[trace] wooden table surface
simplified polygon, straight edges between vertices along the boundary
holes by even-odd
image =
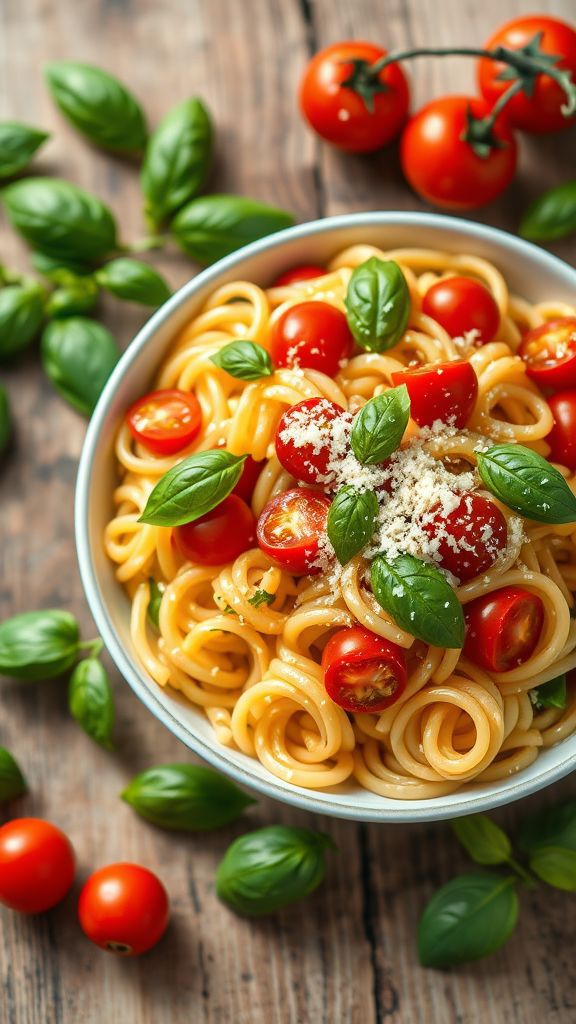
[[[127,685],[113,672],[118,714],[117,753],[111,755],[94,746],[68,717],[64,682],[3,685],[0,742],[16,753],[32,789],[13,812],[50,818],[72,836],[80,860],[76,892],[51,913],[32,920],[3,911],[0,916],[0,1024],[321,1024],[524,1024],[574,1022],[576,1013],[573,910],[566,914],[566,896],[551,890],[522,894],[521,925],[505,949],[485,962],[444,974],[419,968],[415,950],[415,923],[432,890],[468,865],[445,825],[363,825],[318,819],[261,798],[246,822],[204,837],[177,837],[145,825],[117,796],[132,774],[154,763],[188,758],[188,752],[138,701]],[[218,128],[218,152],[211,188],[245,193],[293,210],[298,220],[359,209],[425,209],[402,182],[395,149],[363,159],[344,156],[317,144],[301,123],[294,104],[297,80],[311,51],[343,37],[370,38],[391,49],[416,44],[480,43],[503,19],[524,12],[525,0],[409,0],[15,0],[0,0],[0,117],[25,120],[55,131],[37,163],[38,172],[61,175],[97,193],[117,211],[126,239],[143,234],[136,167],[92,150],[56,115],[42,83],[40,68],[49,59],[79,59],[102,65],[124,79],[146,106],[152,125],[180,98],[202,95],[213,113]],[[0,615],[53,605],[68,608],[81,620],[86,638],[94,632],[78,576],[73,536],[73,489],[85,423],[52,392],[33,353],[1,374],[11,394],[17,428],[15,445],[1,473]],[[246,828],[274,822],[324,827],[338,843],[324,886],[308,901],[254,924],[234,917],[215,899],[215,867],[230,840]],[[158,949],[130,962],[100,953],[82,937],[75,918],[75,900],[81,880],[95,867],[122,859],[141,862],[161,874],[172,898],[172,924]],[[523,141],[520,174],[508,193],[475,218],[513,230],[529,198],[569,176],[575,133]],[[412,63],[411,72],[416,105],[435,95],[474,88],[471,62],[454,59]],[[109,302],[104,317],[124,346],[146,317],[141,308]],[[0,224],[0,261],[25,267],[24,252],[3,220]],[[195,270],[184,257],[167,254],[156,260],[176,287]],[[540,9],[569,18],[574,0],[539,0]],[[510,825],[527,806],[551,798],[549,793],[495,816]],[[573,240],[553,248],[568,259],[576,256]],[[567,779],[553,795],[574,792]]]

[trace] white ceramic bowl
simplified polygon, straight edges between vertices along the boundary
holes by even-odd
[[[145,392],[178,330],[198,312],[210,293],[219,285],[238,278],[267,283],[292,264],[323,263],[344,247],[360,241],[387,249],[402,246],[422,246],[456,252],[467,251],[492,260],[505,275],[511,289],[535,302],[553,298],[573,303],[576,296],[576,271],[545,251],[501,231],[459,219],[421,213],[379,212],[346,215],[296,226],[252,244],[207,269],[181,288],[146,324],[124,354],[108,382],[90,422],[80,462],[76,496],[76,536],[81,575],[88,602],[101,635],[121,674],[148,709],[194,752],[238,782],[276,798],[308,810],[350,819],[385,822],[434,820],[482,811],[516,800],[558,780],[576,766],[576,736],[540,754],[530,767],[506,781],[467,789],[432,800],[406,801],[385,799],[356,786],[354,781],[322,793],[291,786],[269,774],[260,762],[218,745],[205,715],[169,689],[164,690],[147,677],[134,655],[129,633],[129,603],[103,550],[102,536],[112,508],[111,495],[115,482],[114,437],[119,423],[131,401]]]

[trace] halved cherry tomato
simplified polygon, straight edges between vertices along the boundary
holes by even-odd
[[[551,448],[550,460],[559,463],[572,470],[576,470],[576,391],[567,391],[556,394],[547,400],[554,417],[554,426],[545,439]]]
[[[187,447],[199,433],[202,420],[201,408],[194,394],[174,389],[166,389],[150,393],[137,400],[128,411],[126,415],[128,425],[134,438],[152,452],[161,455],[173,454]]]
[[[447,423],[452,422],[459,429],[465,426],[474,408],[478,392],[478,381],[474,370],[469,362],[463,360],[428,365],[391,373],[391,378],[394,385],[406,384],[411,402],[410,415],[419,426],[430,426],[437,420]]]
[[[491,567],[507,544],[507,527],[505,518],[497,506],[491,501],[479,495],[470,493],[462,495],[455,509],[445,514],[440,503],[430,510],[431,518],[422,525],[429,537],[438,539],[437,551],[441,565],[462,582],[468,581]]]
[[[117,863],[105,867],[93,873],[88,879],[81,892],[78,907],[79,921],[84,932],[93,943],[105,950],[123,956],[134,956],[145,952],[155,946],[166,929],[169,916],[169,901],[165,888],[156,875],[146,868],[130,863]]]
[[[273,287],[282,287],[308,280],[314,279],[327,273],[326,268],[319,265],[300,265],[292,268],[286,271],[278,277],[274,283]]]
[[[440,280],[427,291],[423,299],[422,306],[423,313],[437,321],[448,333],[452,337],[459,337],[474,329],[479,332],[479,342],[485,344],[491,341],[498,331],[500,320],[499,309],[491,293],[482,283],[460,275]]]
[[[73,848],[67,836],[58,828],[47,821],[34,818],[18,818],[0,827],[0,902],[13,909],[26,913],[35,914],[49,909],[61,901],[72,886],[75,874],[75,858]]]
[[[327,517],[331,502],[325,495],[303,488],[296,488],[282,493],[271,499],[262,511],[257,524],[257,539],[260,547],[268,557],[283,568],[296,575],[313,575],[321,570],[312,564],[318,555],[321,541],[326,535]]]
[[[525,334],[517,352],[525,362],[527,375],[541,388],[559,389],[576,387],[576,317],[568,317],[547,322]]]
[[[466,634],[464,653],[477,665],[493,672],[506,672],[524,663],[536,649],[542,630],[544,618],[543,603],[539,596],[519,587],[507,586],[475,599],[465,606]]]
[[[369,67],[388,52],[368,42],[348,41],[331,45],[317,53],[308,64],[300,85],[300,105],[303,114],[316,133],[330,143],[350,152],[370,152],[381,148],[397,135],[406,119],[409,107],[409,91],[405,75],[398,64],[391,64],[378,74],[372,102],[346,84],[355,70],[355,61],[362,61]]]
[[[287,410],[280,419],[276,433],[275,442],[277,456],[282,466],[296,479],[314,484],[329,482],[328,464],[331,456],[331,442],[335,422],[346,416],[342,407],[323,398],[311,398],[298,403]]]
[[[320,371],[331,377],[335,376],[340,368],[340,362],[351,355],[354,343],[345,315],[338,309],[327,303],[319,301],[309,301],[289,307],[276,322],[272,329],[270,339],[270,354],[275,365],[279,367],[306,367]]]
[[[558,57],[557,68],[572,72],[572,77],[576,80],[576,32],[572,26],[555,18],[537,15],[514,19],[498,29],[485,44],[486,50],[501,46],[510,49],[519,49],[532,41],[539,35],[538,48],[545,55]],[[566,102],[566,93],[548,74],[538,74],[529,92],[523,91],[518,93],[506,104],[505,115],[511,125],[528,132],[541,133],[558,131],[574,123],[574,118],[563,117],[562,108]],[[477,67],[479,84],[482,94],[492,107],[502,93],[510,87],[513,80],[502,72],[509,72],[509,65],[485,58],[480,60]]]
[[[323,652],[322,661],[325,688],[331,699],[347,712],[379,712],[392,704],[400,697],[406,686],[407,672],[405,653],[399,646],[360,626],[355,626],[340,630],[329,640]]]
[[[254,545],[256,520],[247,504],[236,495],[231,494],[212,510],[193,522],[175,527],[173,535],[176,546],[187,560],[203,565],[219,565],[233,560]]]

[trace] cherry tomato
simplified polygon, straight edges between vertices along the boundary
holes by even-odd
[[[545,439],[551,447],[550,460],[561,464],[571,470],[576,470],[576,390],[561,392],[548,399],[548,403],[554,416],[554,426]]]
[[[262,511],[257,524],[257,538],[259,546],[269,558],[283,568],[296,575],[313,575],[321,570],[312,564],[318,555],[321,541],[326,535],[327,519],[330,501],[325,495],[303,488],[296,488],[282,493],[271,499]]]
[[[300,104],[303,115],[317,134],[330,143],[350,152],[370,152],[381,148],[398,134],[407,117],[409,106],[409,88],[403,72],[398,64],[390,64],[377,77],[376,82],[386,87],[380,92],[374,92],[372,105],[346,83],[354,72],[354,61],[365,61],[369,67],[388,52],[367,42],[349,41],[334,44],[317,53],[308,64],[300,85]]]
[[[554,389],[576,387],[576,317],[569,317],[547,322],[525,334],[517,352],[526,363],[526,373],[539,387]]]
[[[439,503],[430,509],[430,518],[422,525],[426,533],[437,541],[437,550],[441,566],[450,572],[462,582],[468,581],[491,567],[507,544],[507,527],[505,518],[497,506],[491,501],[479,495],[469,493],[463,495],[454,509],[446,514]]]
[[[315,369],[333,378],[340,370],[340,362],[351,355],[354,343],[345,316],[341,311],[327,303],[319,301],[309,301],[292,306],[285,311],[272,328],[270,340],[270,352],[273,361],[277,367],[300,366]]]
[[[273,287],[280,287],[287,286],[307,280],[314,279],[327,273],[326,268],[318,265],[300,265],[292,268],[286,271],[278,277],[274,283]]]
[[[397,645],[360,626],[341,629],[329,640],[323,652],[322,663],[326,691],[332,700],[347,712],[379,712],[394,703],[406,688],[407,670],[404,651]]]
[[[126,415],[128,425],[134,438],[152,452],[161,455],[173,454],[187,447],[199,433],[202,421],[201,408],[194,394],[173,389],[152,392],[137,400],[131,407]]]
[[[329,475],[328,466],[331,455],[331,443],[334,422],[346,416],[343,407],[322,398],[311,398],[303,401],[289,408],[280,419],[276,433],[275,442],[277,456],[282,466],[296,479],[314,484],[327,483]]]
[[[512,132],[503,118],[498,118],[493,132],[500,147],[492,148],[488,156],[480,157],[462,137],[466,129],[468,112],[479,118],[489,115],[489,107],[484,100],[462,96],[450,96],[432,101],[410,119],[403,134],[401,146],[401,161],[404,174],[413,189],[426,200],[434,205],[451,210],[466,210],[481,206],[493,200],[508,186],[514,175],[517,159],[517,146]]]
[[[203,565],[218,565],[235,560],[241,554],[254,545],[256,521],[249,506],[238,495],[230,494],[213,509],[194,521],[173,528],[173,536],[176,546],[185,559]]]
[[[410,415],[419,426],[430,426],[437,420],[452,422],[459,429],[465,426],[474,408],[478,392],[478,381],[474,370],[469,362],[463,360],[429,365],[392,373],[391,378],[394,385],[406,384],[411,402]]]
[[[538,596],[520,587],[508,586],[475,599],[465,607],[465,617],[467,628],[464,651],[471,660],[488,671],[499,672],[508,671],[524,663],[534,652],[541,634],[544,618],[543,602]]]
[[[423,313],[432,318],[444,328],[451,337],[459,337],[474,329],[478,331],[480,343],[485,344],[491,341],[497,333],[500,323],[499,309],[490,291],[479,282],[467,277],[456,276],[441,280],[427,290],[423,300],[422,307]]]
[[[0,902],[13,909],[26,913],[35,914],[49,909],[61,901],[72,886],[75,874],[75,858],[73,848],[66,835],[50,822],[34,818],[18,818],[0,827]]]
[[[502,45],[509,49],[518,49],[529,43],[541,32],[539,48],[544,54],[558,56],[558,69],[569,71],[576,80],[576,32],[573,27],[555,18],[539,15],[514,19],[497,30],[484,46],[489,49]],[[523,91],[514,96],[507,104],[505,110],[507,120],[515,127],[529,132],[542,133],[558,131],[574,123],[574,118],[563,117],[562,108],[566,101],[566,93],[549,75],[541,74],[536,77],[530,96]],[[512,80],[499,78],[508,68],[507,64],[482,58],[478,64],[478,82],[482,94],[491,107],[503,92],[509,88]]]
[[[248,503],[251,501],[256,485],[263,467],[263,462],[254,460],[252,456],[248,455],[243,465],[241,476],[232,493]]]
[[[155,946],[166,929],[169,915],[169,902],[165,888],[157,876],[147,869],[133,863],[117,863],[105,867],[95,872],[89,877],[80,894],[78,910],[80,924],[84,932],[93,943],[106,950],[123,956],[134,956],[145,952]]]

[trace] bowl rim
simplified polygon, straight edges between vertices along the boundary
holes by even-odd
[[[228,757],[228,748],[209,742],[199,735],[192,736],[185,725],[159,701],[140,670],[120,641],[100,591],[97,572],[92,557],[89,535],[89,504],[92,470],[102,427],[109,413],[118,385],[153,337],[193,295],[251,257],[282,246],[287,242],[343,229],[382,226],[419,226],[442,229],[516,252],[520,257],[528,256],[576,284],[576,271],[560,258],[537,246],[506,231],[459,217],[418,211],[365,211],[322,218],[295,225],[246,245],[198,273],[180,288],[148,319],[122,354],[103,390],[89,422],[81,453],[77,475],[74,510],[76,549],[82,585],[89,607],[107,650],[120,673],[149,711],[189,749],[235,781],[268,797],[307,811],[349,820],[386,823],[436,821],[492,809],[528,796],[567,775],[576,765],[576,751],[532,778],[509,783],[489,795],[475,795],[474,791],[456,790],[453,795],[458,806],[435,807],[436,801],[432,799],[424,806],[414,806],[414,802],[398,800],[393,808],[371,809],[358,806],[353,799],[335,801],[331,790],[310,790],[299,787],[283,788],[282,781],[273,776],[261,778]]]

